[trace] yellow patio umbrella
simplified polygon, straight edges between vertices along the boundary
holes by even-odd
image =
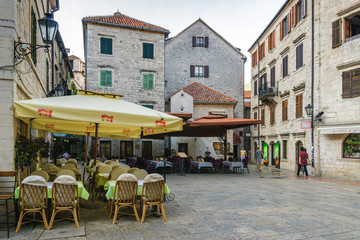
[[[93,136],[97,137],[116,138],[120,139],[139,138],[143,136],[182,130],[182,119],[168,114],[125,101],[120,99],[121,95],[110,94],[87,91],[79,91],[77,95],[66,96],[62,97],[46,98],[18,101],[14,102],[15,113],[15,117],[29,123],[31,127],[51,132]],[[95,148],[94,159],[96,159],[97,140],[95,143]]]

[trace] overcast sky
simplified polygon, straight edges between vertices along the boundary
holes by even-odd
[[[250,82],[250,57],[247,51],[260,34],[265,28],[286,0],[180,0],[76,0],[60,0],[60,10],[54,14],[55,19],[59,24],[59,29],[63,38],[66,47],[70,49],[70,53],[75,55],[84,60],[83,36],[81,19],[86,16],[111,15],[118,10],[122,13],[128,16],[163,27],[171,31],[169,37],[174,36],[190,25],[200,17],[204,21],[219,34],[236,47],[241,48],[242,53],[246,55],[248,59],[245,65],[245,82]]]

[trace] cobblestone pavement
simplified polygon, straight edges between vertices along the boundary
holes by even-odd
[[[81,209],[80,229],[76,229],[72,222],[57,222],[51,231],[44,231],[42,224],[35,225],[29,224],[23,226],[18,234],[12,229],[11,238],[16,239],[268,239],[360,239],[360,181],[342,181],[320,178],[296,179],[293,172],[263,167],[263,173],[257,173],[251,165],[250,173],[236,174],[187,174],[183,176],[176,174],[167,175],[167,182],[171,190],[176,195],[175,200],[165,202],[165,209],[168,222],[164,223],[163,218],[158,218],[151,216],[145,218],[145,223],[137,223],[134,217],[120,217],[114,226],[105,209]]]

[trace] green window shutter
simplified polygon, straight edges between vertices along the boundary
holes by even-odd
[[[108,87],[112,87],[113,86],[112,81],[112,71],[106,71],[106,86]]]
[[[100,53],[103,54],[112,55],[113,51],[112,50],[112,39],[110,38],[100,38]]]
[[[154,109],[154,105],[143,105],[141,106],[146,107],[150,109]]]
[[[108,87],[112,87],[113,86],[112,79],[112,71],[108,70],[100,70],[100,86]]]
[[[100,86],[105,86],[106,71],[104,70],[100,70]]]
[[[32,50],[31,57],[34,64],[36,67],[37,61],[37,53],[36,49],[37,39],[37,24],[36,17],[33,7],[31,10],[31,46]]]
[[[49,62],[47,58],[46,61],[46,92],[49,92]]]
[[[149,59],[153,59],[154,57],[154,44],[150,43],[143,43],[143,58]]]
[[[143,74],[143,89],[150,90],[154,89],[154,74]]]

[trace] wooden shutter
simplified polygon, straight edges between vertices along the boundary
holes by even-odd
[[[303,65],[303,44],[302,42],[299,46],[299,67],[302,67]]]
[[[270,108],[270,124],[275,124],[275,105],[271,105]]]
[[[258,119],[257,112],[254,112],[254,119]]]
[[[195,66],[194,65],[190,65],[190,77],[195,77]]]
[[[106,70],[105,73],[106,73],[105,86],[108,87],[112,87],[112,71]]]
[[[299,65],[300,59],[299,61],[300,51],[300,46],[297,46],[296,49],[296,69],[300,68],[299,67]]]
[[[255,80],[254,83],[254,96],[258,95],[257,94],[258,89],[257,84],[257,80]]]
[[[302,117],[302,94],[298,94],[300,95],[296,95],[296,118],[298,118]]]
[[[209,44],[209,37],[205,37],[205,48],[208,48]]]
[[[342,37],[341,30],[341,19],[338,19],[332,23],[332,47],[335,48],[341,45],[342,43],[341,35]]]
[[[112,43],[112,39],[110,38],[108,38],[106,42],[107,42],[106,46],[107,44],[107,53],[111,55],[113,54]]]
[[[344,19],[344,38],[345,40],[350,37],[352,36],[352,25],[351,21],[347,20],[349,19]],[[341,28],[341,25],[340,26]]]
[[[287,76],[288,76],[288,55],[286,55],[283,59],[283,64],[282,68],[283,72],[283,78]]]
[[[261,109],[261,118],[262,122],[261,125],[265,125],[265,109]]]
[[[205,66],[204,67],[204,77],[207,78],[209,77],[209,66],[207,65]]]
[[[347,71],[342,73],[342,98],[351,98],[351,71]]]
[[[148,89],[152,89],[150,90],[154,89],[154,74],[147,74],[148,76]]]
[[[192,39],[192,47],[196,47],[196,36],[193,36]]]
[[[37,62],[37,52],[36,48],[37,42],[37,25],[36,16],[33,8],[31,8],[31,46],[32,50],[31,54],[31,58],[35,66],[36,66]]]
[[[297,9],[297,4],[295,4],[292,8],[292,26],[296,26],[297,22],[297,11],[296,7]]]
[[[268,37],[268,51],[271,51],[272,47],[271,49],[271,33]]]
[[[307,12],[307,1],[305,0],[301,0],[302,2],[302,17],[304,18],[306,16]]]
[[[291,31],[291,11],[290,11],[287,16],[287,32],[290,33]]]
[[[282,120],[285,121],[287,120],[287,114],[288,100],[284,100],[282,103]]]
[[[272,33],[272,50],[275,46],[275,28]]]
[[[105,84],[106,80],[106,74],[105,70],[100,70],[100,86],[105,86],[106,82]]]
[[[360,68],[356,69],[351,71],[351,97],[359,97],[360,95]]]
[[[275,66],[273,66],[270,71],[271,71],[270,74],[271,72],[270,79],[271,77],[270,82],[271,82],[270,85],[271,87],[275,87]]]
[[[280,40],[282,40],[284,36],[284,31],[283,24],[284,26],[284,21],[285,20],[281,21],[280,26]]]
[[[148,55],[149,57],[147,58],[152,59],[154,58],[154,44],[150,43],[148,45]]]

